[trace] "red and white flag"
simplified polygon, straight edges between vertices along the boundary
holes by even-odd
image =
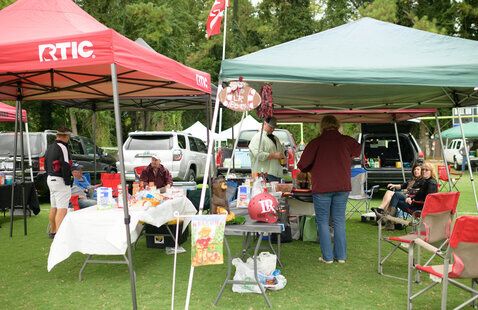
[[[215,0],[215,1],[210,11],[206,24],[206,38],[208,38],[214,35],[218,35],[221,31],[220,30],[221,24],[226,6],[226,2],[228,2],[228,0]]]

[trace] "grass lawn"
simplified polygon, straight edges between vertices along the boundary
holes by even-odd
[[[126,309],[131,308],[129,276],[125,265],[90,265],[85,269],[83,282],[78,282],[78,273],[85,256],[77,252],[58,265],[49,274],[46,269],[51,240],[47,238],[46,231],[49,204],[43,204],[40,215],[28,219],[29,235],[23,237],[23,223],[20,218],[15,220],[14,238],[9,238],[9,217],[0,217],[0,251],[1,255],[0,274],[0,300],[2,309]],[[289,282],[284,290],[268,293],[274,308],[291,309],[372,309],[379,308],[406,309],[406,282],[377,275],[377,227],[369,223],[361,223],[358,216],[347,222],[348,260],[345,264],[324,265],[319,262],[320,248],[317,243],[296,241],[282,245],[282,257],[285,267],[282,272]],[[164,250],[148,249],[143,238],[133,254],[137,280],[138,305],[140,309],[165,309],[170,307],[173,256],[166,255]],[[266,305],[261,295],[233,293],[229,285],[216,308],[212,304],[225,277],[226,265],[196,268],[190,309],[222,308],[227,309],[266,309]],[[178,267],[176,293],[176,306],[179,310],[184,307],[190,264],[190,243],[185,243],[187,253],[178,255]],[[459,214],[476,213],[471,186],[468,180],[461,179],[459,188],[462,192],[459,204]],[[416,309],[438,309],[441,292],[438,285],[414,303]],[[398,252],[385,270],[396,275],[406,276],[406,255]],[[449,292],[449,306],[456,306],[470,296],[451,286]],[[230,237],[233,249],[238,250],[240,246],[240,237]],[[378,194],[372,205],[378,205],[382,193]],[[426,284],[430,281],[424,277]]]

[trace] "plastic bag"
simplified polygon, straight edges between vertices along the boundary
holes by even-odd
[[[277,256],[268,252],[262,252],[258,255],[257,262],[257,270],[258,272],[267,276],[271,275],[276,269]],[[248,258],[247,263],[253,270],[254,263],[252,258]]]
[[[251,191],[251,199],[255,196],[263,192],[263,184],[262,186],[263,181],[262,177],[258,177],[254,182]]]
[[[286,278],[282,275],[277,275],[276,277],[275,275],[275,280],[276,284],[270,285],[265,285],[266,288],[270,290],[276,291],[282,289],[286,286],[287,282]]]
[[[233,280],[238,281],[247,281],[254,282],[255,280],[254,271],[252,267],[247,264],[243,262],[240,258],[236,258],[232,260],[232,264],[236,267],[236,271]],[[232,291],[238,293],[261,293],[260,287],[256,284],[232,284]]]
[[[315,216],[306,216],[304,220],[303,231],[302,235],[303,237],[303,241],[316,242],[317,240],[317,226]]]

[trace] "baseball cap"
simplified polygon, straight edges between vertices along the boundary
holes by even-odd
[[[72,171],[77,170],[81,170],[83,167],[84,166],[77,163],[74,163],[71,168]]]
[[[160,155],[154,154],[152,154],[151,157],[157,160],[161,160],[159,156]]]
[[[71,130],[69,128],[65,127],[59,127],[57,130],[57,135],[71,135]]]
[[[277,119],[274,117],[267,117],[265,120],[265,121],[270,127],[275,128],[277,127]]]

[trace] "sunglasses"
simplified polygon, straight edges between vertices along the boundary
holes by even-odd
[[[422,171],[431,171],[431,170],[426,168],[422,168]]]

